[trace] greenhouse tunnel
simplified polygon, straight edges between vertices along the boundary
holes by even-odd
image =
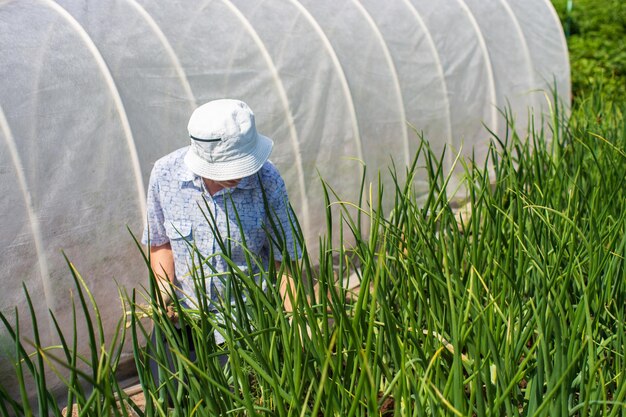
[[[145,213],[145,190],[154,160],[188,143],[186,125],[193,108],[209,100],[226,97],[244,99],[255,112],[259,131],[276,141],[271,158],[285,178],[290,198],[314,254],[319,235],[326,231],[320,175],[344,198],[356,202],[364,162],[372,182],[380,169],[384,184],[390,185],[387,168],[393,160],[402,172],[418,148],[420,131],[438,155],[447,147],[446,169],[452,167],[455,152],[484,159],[493,131],[503,136],[507,126],[498,111],[508,107],[515,116],[518,131],[525,132],[529,111],[538,118],[552,110],[555,95],[567,108],[570,98],[569,62],[562,27],[549,0],[192,0],[186,2],[146,0],[1,0],[0,5],[0,162],[2,269],[3,294],[0,311],[12,320],[19,311],[22,335],[32,335],[23,284],[29,290],[40,323],[44,346],[56,343],[48,309],[70,330],[73,281],[63,253],[72,261],[99,303],[106,332],[112,333],[122,313],[117,287],[138,288],[147,283],[147,270],[130,232],[141,235]],[[0,364],[0,381],[8,387],[11,364],[2,356]],[[0,331],[1,354],[15,348],[3,327]],[[426,192],[423,179],[417,178],[416,189]],[[129,347],[125,359],[130,363],[133,358]]]

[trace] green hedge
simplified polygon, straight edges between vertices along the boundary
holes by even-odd
[[[573,100],[578,100],[589,95],[592,90],[600,89],[605,100],[612,102],[623,102],[623,96],[626,91],[626,3],[622,0],[552,0],[561,18],[568,41],[571,63]]]

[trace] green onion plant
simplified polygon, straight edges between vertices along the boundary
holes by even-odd
[[[521,133],[512,127],[504,137],[493,136],[487,162],[458,159],[463,171],[463,202],[454,201],[445,187],[452,177],[443,167],[444,155],[435,155],[424,139],[412,163],[400,175],[392,168],[393,190],[367,184],[364,170],[359,202],[346,202],[323,180],[328,234],[319,241],[319,253],[309,253],[295,218],[292,227],[301,247],[301,258],[290,259],[278,225],[269,225],[276,247],[286,260],[278,266],[270,265],[255,277],[231,264],[226,295],[215,311],[208,310],[205,282],[211,268],[194,268],[198,306],[184,309],[175,296],[173,307],[164,308],[152,271],[144,300],[135,290],[126,296],[128,331],[122,319],[111,340],[105,341],[97,307],[79,274],[73,268],[81,314],[72,319],[88,321],[88,340],[59,334],[60,346],[41,347],[38,336],[21,334],[19,322],[0,317],[15,346],[11,360],[21,396],[11,397],[6,387],[0,387],[0,416],[62,415],[60,403],[48,389],[45,369],[52,367],[67,386],[67,402],[81,415],[200,416],[472,416],[626,416],[626,175],[626,128],[622,108],[604,106],[593,98],[582,100],[568,119],[556,111],[550,124],[538,120]],[[146,402],[139,407],[114,379],[124,339],[131,338],[136,368]],[[294,310],[285,312],[277,284],[287,271],[296,283],[289,295]],[[414,185],[417,177],[428,178],[429,192],[418,196]],[[226,260],[233,242],[223,235],[219,243]],[[198,267],[206,261],[190,242],[189,251]],[[87,343],[92,351],[88,358],[77,355],[78,345]],[[394,202],[391,213],[381,210],[383,194]],[[149,371],[149,358],[159,363],[158,378]],[[260,262],[253,252],[248,254],[249,267]],[[153,331],[157,337],[154,345],[143,343]],[[35,386],[36,398],[28,398],[28,385]],[[215,331],[226,340],[217,345]],[[190,342],[187,331],[196,350],[192,360]],[[172,309],[177,313],[176,325],[170,318]],[[171,356],[166,355],[164,340],[170,346]]]

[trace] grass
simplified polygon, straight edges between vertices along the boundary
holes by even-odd
[[[7,387],[0,387],[0,415],[62,415],[55,397],[49,392],[44,369],[52,367],[67,384],[67,402],[76,404],[88,416],[128,415],[132,411],[145,416],[187,415],[362,416],[476,415],[481,416],[626,416],[626,283],[624,279],[626,263],[626,128],[622,109],[593,97],[578,102],[569,121],[556,117],[552,129],[537,123],[522,139],[512,132],[506,138],[494,138],[489,160],[493,176],[487,176],[487,165],[464,163],[467,215],[460,220],[444,189],[448,179],[439,157],[431,153],[425,140],[404,181],[387,190],[363,185],[363,201],[345,202],[324,182],[328,229],[318,252],[293,261],[292,273],[298,284],[293,295],[294,313],[285,313],[275,284],[284,271],[271,269],[259,277],[250,277],[233,267],[229,289],[236,302],[220,305],[222,321],[203,311],[179,310],[181,328],[191,328],[197,351],[197,361],[190,362],[188,339],[180,337],[160,305],[151,275],[149,314],[157,331],[173,346],[175,373],[168,371],[162,345],[147,349],[140,341],[150,333],[145,321],[139,320],[143,299],[134,292],[125,296],[130,319],[128,331],[122,318],[112,341],[104,339],[96,303],[73,267],[79,308],[73,319],[87,321],[90,357],[77,356],[77,337],[60,335],[59,347],[41,347],[37,335],[21,335],[18,324],[0,316],[15,345],[12,360],[22,396],[10,397]],[[115,381],[121,343],[131,337],[137,370],[146,398],[145,410],[137,409]],[[418,174],[429,178],[430,191],[417,205],[411,181]],[[362,281],[358,296],[349,303],[342,282],[355,275]],[[162,381],[154,381],[146,364],[149,356],[161,363]],[[302,302],[314,292],[311,283],[302,276],[316,276],[325,297]],[[382,195],[391,195],[395,206],[391,214],[379,210]],[[34,401],[27,401],[25,384],[29,378],[37,389]],[[227,344],[217,347],[212,335],[215,328],[223,334]],[[219,366],[218,355],[227,353],[231,364],[225,368]],[[118,398],[130,407],[116,408]],[[199,278],[197,292],[205,292]],[[351,245],[332,245],[337,240]]]

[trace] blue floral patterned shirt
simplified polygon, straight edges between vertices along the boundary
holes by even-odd
[[[170,242],[174,258],[177,291],[183,305],[189,308],[197,308],[196,288],[193,279],[201,277],[199,269],[202,264],[210,310],[215,310],[215,304],[223,295],[227,281],[230,277],[229,268],[222,254],[230,252],[229,258],[240,269],[258,277],[260,269],[253,259],[249,268],[244,248],[240,243],[245,239],[246,247],[261,260],[262,267],[266,271],[270,260],[270,245],[274,245],[274,260],[282,261],[281,251],[269,236],[273,236],[270,219],[281,232],[280,239],[293,260],[301,255],[292,230],[295,217],[289,206],[285,184],[276,167],[269,161],[265,163],[258,173],[244,178],[233,188],[223,189],[211,196],[205,189],[202,179],[187,168],[183,160],[188,146],[172,152],[156,162],[151,174],[147,197],[147,227],[143,234],[142,242],[156,247]],[[263,192],[267,200],[267,207],[264,201]],[[214,223],[216,234],[211,228]]]

